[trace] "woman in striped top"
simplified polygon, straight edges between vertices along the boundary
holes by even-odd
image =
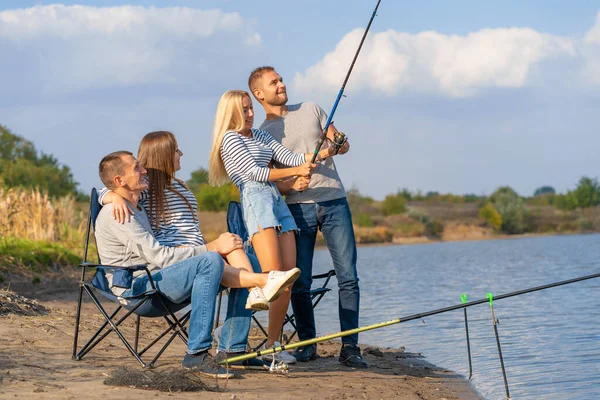
[[[230,179],[239,189],[243,208],[244,218],[250,239],[263,271],[279,270],[284,271],[295,268],[296,252],[294,231],[298,230],[291,213],[273,181],[300,176],[306,183],[316,165],[309,162],[312,157],[312,153],[296,154],[281,145],[267,132],[252,128],[254,114],[250,95],[244,91],[235,90],[226,92],[220,99],[216,114],[213,136],[213,144],[209,161],[209,182],[214,185],[221,185]],[[291,293],[288,289],[276,302],[272,303],[269,313],[268,338],[265,347],[276,345],[288,307]],[[332,155],[330,149],[322,149],[317,156],[320,160]],[[295,362],[292,355],[281,353],[285,362]],[[289,168],[272,168],[272,161]]]
[[[265,275],[253,273],[250,261],[244,251],[241,237],[230,233],[224,233],[215,241],[205,244],[197,217],[197,201],[193,194],[175,174],[181,167],[181,157],[183,153],[179,148],[175,137],[171,132],[157,131],[145,135],[140,144],[138,152],[139,163],[147,170],[149,189],[141,193],[139,203],[145,210],[151,223],[154,235],[161,245],[173,247],[182,246],[206,246],[208,250],[219,252],[227,261],[223,275],[222,285],[234,288],[252,288],[246,307],[256,310],[265,310],[269,308],[268,301],[273,300],[269,293],[265,296],[260,288],[265,286]],[[132,213],[127,202],[120,196],[105,188],[100,193],[99,201],[103,204],[114,203],[113,207],[115,218],[122,222]]]

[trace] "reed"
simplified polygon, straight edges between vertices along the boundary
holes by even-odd
[[[0,236],[21,238],[39,241],[59,242],[66,244],[77,246],[81,245],[85,231],[85,222],[86,214],[73,196],[68,196],[57,198],[52,198],[38,189],[25,189],[12,188],[8,189],[0,189]]]

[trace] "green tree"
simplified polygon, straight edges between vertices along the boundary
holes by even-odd
[[[77,191],[77,184],[72,175],[70,168],[60,164],[53,155],[42,153],[38,154],[33,143],[11,132],[0,124],[0,182],[3,187],[37,187],[51,195],[57,197],[74,194],[80,197],[84,196]]]
[[[518,198],[520,197],[516,191],[510,187],[508,186],[504,186],[497,188],[495,192],[490,196],[489,200],[493,203],[495,203],[497,198],[505,195],[510,197],[511,198]]]
[[[528,231],[530,227],[530,214],[526,209],[523,201],[513,189],[509,187],[500,187],[490,196],[490,200],[495,208],[502,217],[502,231],[508,234],[520,234]]]
[[[553,205],[560,210],[567,211],[571,211],[577,209],[577,199],[573,191],[569,191],[565,194],[558,194],[554,196]]]
[[[199,192],[200,186],[204,184],[208,184],[208,170],[201,167],[191,173],[191,177],[186,183],[187,187],[194,193]]]
[[[535,197],[543,195],[553,194],[552,195],[556,194],[556,190],[551,186],[543,186],[536,189],[533,195]]]
[[[576,189],[573,194],[575,197],[577,206],[581,208],[593,207],[600,204],[600,185],[596,178],[591,178],[584,176],[579,181]]]
[[[225,211],[227,208],[230,201],[239,201],[239,192],[233,183],[229,183],[218,187],[211,186],[208,182],[208,170],[204,168],[199,168],[191,173],[191,178],[185,183],[196,197],[198,204],[198,209],[201,211]]]

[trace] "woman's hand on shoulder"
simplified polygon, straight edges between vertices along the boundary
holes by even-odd
[[[126,221],[129,222],[131,217],[134,213],[134,210],[130,208],[131,206],[125,199],[116,193],[112,192],[113,196],[111,196],[110,203],[114,204],[113,205],[113,215],[114,219],[118,222],[122,224]]]

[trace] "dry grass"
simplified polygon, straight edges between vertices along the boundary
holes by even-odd
[[[40,240],[54,242],[81,243],[83,239],[86,213],[82,211],[81,205],[77,203],[74,197],[70,196],[53,199],[46,194],[37,189],[16,189],[0,189],[0,236],[9,236],[33,240]]]
[[[200,228],[204,237],[206,242],[209,242],[216,239],[222,233],[227,232],[226,212],[209,212],[201,211],[197,213],[200,226]]]

